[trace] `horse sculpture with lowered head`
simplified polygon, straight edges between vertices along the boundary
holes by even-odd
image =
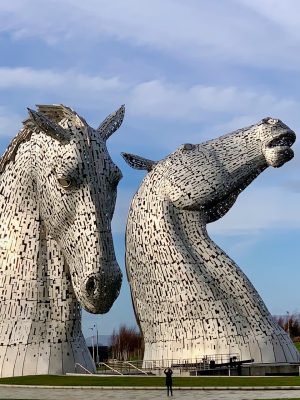
[[[29,118],[23,122],[24,126],[10,145],[0,161],[0,202],[1,206],[0,241],[1,262],[0,277],[0,376],[44,374],[58,374],[75,371],[76,364],[93,372],[95,368],[81,331],[81,305],[90,313],[105,313],[110,309],[118,295],[123,277],[115,257],[111,231],[111,221],[114,211],[117,186],[122,175],[119,169],[112,161],[106,147],[106,141],[121,125],[124,114],[124,107],[109,115],[97,129],[92,128],[72,110],[62,105],[39,105],[37,111],[29,110]]]
[[[171,360],[181,362],[203,358],[215,360],[223,353],[223,361],[235,355],[239,359],[265,363],[278,362],[300,362],[300,356],[290,338],[273,319],[258,293],[242,271],[208,236],[206,225],[223,217],[233,205],[238,195],[268,166],[279,167],[293,157],[292,145],[296,134],[278,119],[266,118],[259,123],[198,145],[185,144],[161,161],[155,162],[127,153],[122,154],[131,167],[149,171],[131,203],[126,230],[126,266],[136,315],[144,336],[145,344],[144,360]]]

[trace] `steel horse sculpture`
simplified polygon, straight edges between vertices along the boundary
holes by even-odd
[[[39,105],[37,111],[29,110],[29,117],[20,131],[10,145],[0,161],[0,195],[1,209],[0,240],[1,263],[0,276],[0,376],[9,376],[43,374],[59,374],[75,371],[75,363],[93,372],[95,367],[81,331],[81,305],[90,313],[106,313],[118,296],[122,278],[115,256],[111,232],[111,221],[115,205],[117,185],[122,176],[117,166],[112,162],[106,147],[106,141],[121,125],[124,114],[124,107],[107,117],[97,130],[93,129],[71,109],[61,105]]]
[[[266,118],[257,124],[200,144],[185,144],[161,161],[155,162],[123,152],[123,157],[132,167],[149,171],[132,201],[127,224],[126,237],[126,266],[136,315],[144,336],[145,344],[144,360],[191,360],[216,357],[221,354],[237,355],[238,359],[266,363],[299,362],[299,355],[290,338],[274,321],[258,293],[242,271],[208,236],[206,225],[224,216],[233,205],[240,193],[262,172],[269,166],[280,167],[293,157],[292,145],[296,134],[278,119]]]

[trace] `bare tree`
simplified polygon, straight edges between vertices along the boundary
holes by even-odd
[[[284,330],[290,334],[291,338],[295,341],[300,341],[300,314],[293,314],[293,315],[286,317],[281,316],[277,317],[274,317],[277,322]]]
[[[128,327],[125,325],[121,325],[118,330],[119,331],[114,330],[111,336],[111,342],[110,340],[111,348],[112,358],[125,361],[135,359],[143,359],[144,345],[142,334],[134,327]]]

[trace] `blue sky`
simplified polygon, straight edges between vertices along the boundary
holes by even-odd
[[[109,334],[122,323],[135,324],[124,266],[124,230],[130,201],[145,173],[129,169],[119,154],[123,150],[157,160],[167,155],[183,143],[198,143],[256,122],[267,116],[278,117],[298,133],[300,126],[300,2],[296,0],[150,0],[46,0],[14,0],[0,2],[0,149],[2,153],[21,125],[26,115],[26,108],[43,103],[63,103],[73,108],[93,126],[97,126],[109,113],[125,102],[126,112],[123,126],[109,141],[109,150],[113,159],[123,172],[124,177],[120,184],[113,228],[116,253],[124,275],[121,294],[108,314],[101,316],[83,314],[83,329],[86,336],[91,334],[90,328],[96,322],[101,334]],[[242,268],[252,281],[273,314],[299,312],[300,192],[300,145],[295,142],[295,159],[278,170],[269,168],[241,195],[232,209],[224,218],[209,226],[211,236]]]

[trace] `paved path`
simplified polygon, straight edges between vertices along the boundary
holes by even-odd
[[[0,387],[0,399],[28,399],[51,400],[130,400],[148,400],[167,399],[166,390],[121,390],[117,389],[113,390],[91,389],[53,389],[31,388]],[[207,391],[203,390],[174,390],[173,399],[194,400],[252,400],[256,399],[287,398],[300,398],[300,390],[255,390],[251,391],[239,390],[211,390]]]

